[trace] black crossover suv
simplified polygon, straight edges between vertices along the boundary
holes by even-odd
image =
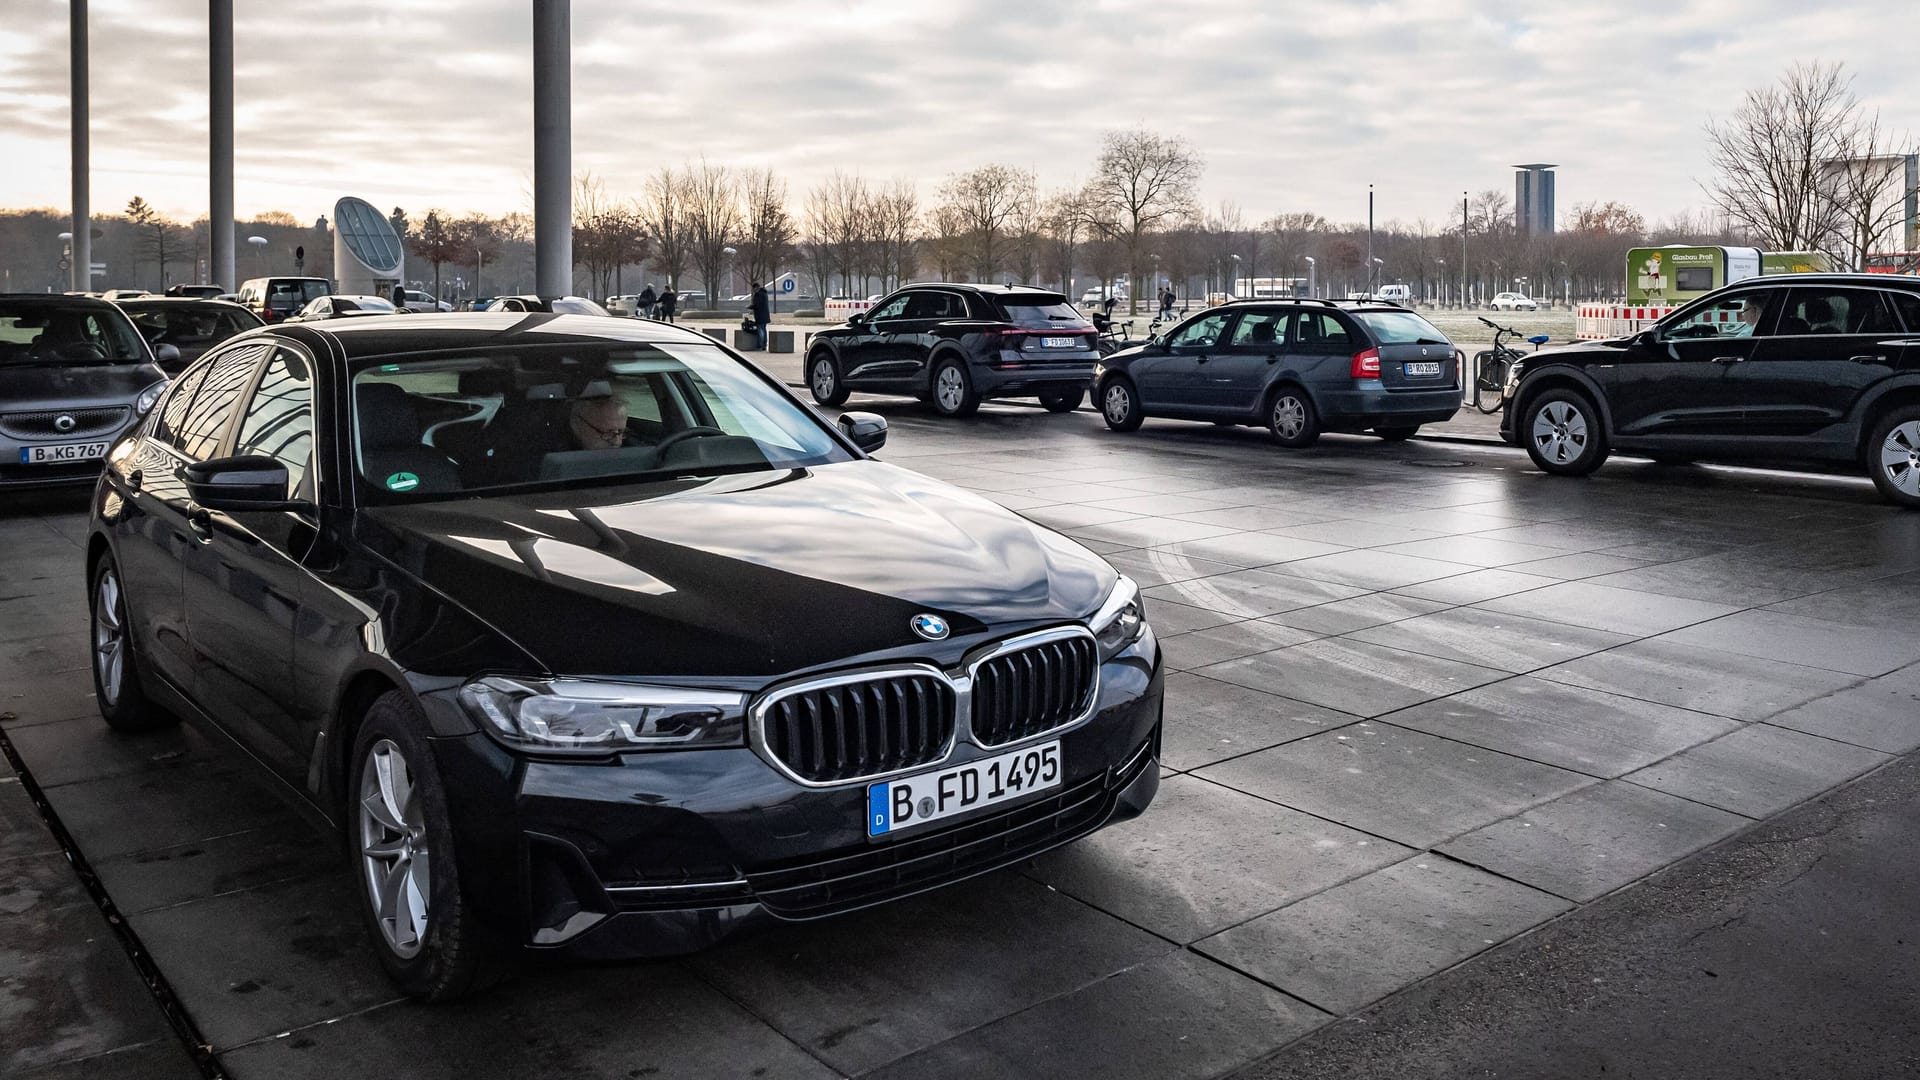
[[[1658,460],[1733,459],[1853,461],[1866,470],[1885,499],[1906,507],[1920,507],[1920,279],[1882,275],[1808,274],[1745,280],[1699,299],[1633,336],[1528,354],[1510,377],[1511,404],[1502,421],[1502,435],[1524,446],[1539,469],[1560,475],[1585,475],[1599,468],[1613,449],[1649,454]]]
[[[1295,449],[1313,445],[1322,432],[1371,432],[1390,441],[1410,438],[1424,424],[1449,420],[1462,405],[1456,349],[1438,329],[1410,310],[1373,300],[1351,305],[1322,300],[1234,302],[1194,314],[1160,336],[1104,357],[1094,375],[1094,397],[1109,428],[1133,432],[1148,416],[1267,426],[1280,445]]]
[[[869,310],[812,337],[806,362],[809,387],[816,402],[839,406],[852,391],[908,394],[930,402],[942,415],[963,416],[974,413],[984,398],[1035,396],[1051,412],[1070,412],[1081,403],[1097,354],[1095,328],[1059,293],[1019,286],[916,284],[884,297]]]
[[[830,916],[986,872],[1141,812],[1156,792],[1163,670],[1136,586],[1083,547],[970,493],[867,457],[886,437],[882,418],[849,412],[830,424],[721,344],[662,323],[522,312],[275,325],[227,341],[183,373],[145,423],[113,449],[95,495],[87,553],[97,700],[109,725],[131,730],[186,715],[237,741],[349,847],[358,895],[382,961],[406,993],[439,1000],[478,986],[501,956],[617,957],[691,951],[752,923]]]

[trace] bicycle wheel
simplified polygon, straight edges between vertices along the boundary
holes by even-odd
[[[1482,414],[1492,414],[1500,411],[1504,406],[1504,392],[1509,363],[1504,357],[1492,352],[1483,352],[1476,357],[1476,376],[1474,405]]]

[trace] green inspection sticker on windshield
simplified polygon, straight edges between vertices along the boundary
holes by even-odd
[[[417,487],[419,480],[417,474],[402,471],[392,474],[386,478],[385,485],[389,490],[399,492],[409,491]]]

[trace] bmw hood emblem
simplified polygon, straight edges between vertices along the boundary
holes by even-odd
[[[944,619],[931,614],[922,613],[914,616],[910,621],[912,631],[924,639],[935,641],[945,639],[949,633],[948,623]]]

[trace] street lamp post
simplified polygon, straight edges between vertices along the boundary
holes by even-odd
[[[1317,263],[1315,258],[1311,256],[1302,256],[1309,268],[1308,298],[1317,296]]]
[[[1368,295],[1373,295],[1376,291],[1376,284],[1374,280],[1374,266],[1381,261],[1373,256],[1374,242],[1374,185],[1370,183],[1368,187],[1368,218],[1367,251],[1369,278]]]
[[[1230,254],[1230,258],[1233,264],[1233,277],[1229,285],[1228,295],[1230,299],[1238,298],[1238,293],[1242,258],[1238,253]]]
[[[734,280],[734,258],[738,253],[736,248],[732,246],[727,246],[722,249],[722,254],[728,258],[726,278],[727,291],[731,294],[735,291]],[[717,301],[719,297],[712,298]]]
[[[1462,281],[1461,308],[1465,308],[1469,300],[1468,269],[1468,259],[1467,248],[1469,228],[1469,205],[1467,192],[1463,190],[1462,247],[1462,258],[1461,265]]]
[[[252,235],[247,238],[247,243],[255,248],[256,254],[256,269],[263,273],[267,270],[264,262],[265,256],[265,250],[269,242],[264,236]]]
[[[1368,293],[1370,297],[1377,295],[1379,286],[1379,268],[1384,265],[1384,260],[1377,257],[1370,257],[1369,274],[1369,286]]]
[[[1440,308],[1445,308],[1447,304],[1447,296],[1448,286],[1446,270],[1447,262],[1446,258],[1436,257],[1435,261],[1440,268],[1438,276],[1441,288],[1440,294],[1436,299]]]

